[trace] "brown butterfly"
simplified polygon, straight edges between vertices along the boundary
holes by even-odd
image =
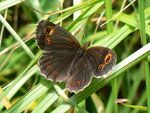
[[[82,90],[89,85],[93,76],[97,78],[99,78],[108,73],[116,63],[116,56],[115,52],[110,49],[103,47],[96,47],[86,48],[85,46],[81,47],[79,43],[75,38],[73,35],[72,35],[67,31],[61,27],[50,22],[46,20],[43,20],[39,22],[39,23],[36,30],[36,40],[37,44],[42,51],[43,51],[43,55],[40,57],[39,62],[39,67],[42,74],[49,80],[51,80],[55,82],[63,81],[67,80],[66,87],[72,92],[77,93]]]

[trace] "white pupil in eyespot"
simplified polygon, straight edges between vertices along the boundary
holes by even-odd
[[[110,58],[110,57],[109,55],[106,61],[107,62],[109,62]]]
[[[47,34],[51,33],[50,32],[50,28],[47,28],[46,33]]]
[[[49,41],[45,40],[45,44],[49,43],[47,42]]]

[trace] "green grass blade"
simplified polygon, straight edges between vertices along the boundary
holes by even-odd
[[[145,23],[144,8],[144,1],[142,0],[138,0],[139,11],[140,19],[140,27],[141,39],[142,45],[146,45],[147,44],[146,31]],[[145,58],[143,62],[144,64],[144,73],[145,71],[144,75],[146,76],[146,87],[147,99],[148,113],[150,113],[150,76],[149,65],[148,58],[149,57]]]
[[[40,83],[31,90],[18,101],[7,110],[3,113],[18,113],[24,110],[29,104],[30,103],[31,103],[38,98],[43,94],[49,89],[51,88],[51,86],[49,82],[49,81],[46,80]]]
[[[113,110],[115,111],[113,112],[118,113],[118,104],[115,103],[115,99],[117,99],[117,79],[114,79],[112,82],[111,88],[112,86],[113,99],[112,104],[108,104],[108,106],[110,106],[114,105],[114,108],[113,106],[114,109]],[[106,2],[105,1],[106,5],[106,19],[109,20],[112,18],[112,11],[111,0],[105,0]],[[106,22],[107,34],[108,34],[112,33],[114,28],[113,27],[113,22],[111,21],[107,23]]]
[[[0,11],[1,11],[7,8],[11,7],[20,3],[24,1],[25,0],[6,0],[0,3]]]
[[[35,68],[36,67],[33,68],[31,67],[33,67],[33,65],[35,65],[36,61],[37,63],[37,58],[36,60],[32,61],[26,69],[17,77],[9,87],[5,90],[4,91],[2,95],[1,94],[0,99],[1,101],[3,97],[6,96],[7,96],[8,99],[11,99],[23,84],[24,83],[30,78],[33,74],[34,73],[36,72],[38,68],[37,67]],[[31,69],[31,68],[33,69],[32,70],[32,71],[29,72],[29,73],[24,76],[25,73],[30,69]],[[3,105],[0,101],[0,111],[3,107]]]
[[[8,30],[14,37],[19,43],[23,49],[24,49],[31,59],[35,59],[35,57],[33,53],[32,52],[28,47],[22,40],[18,35],[9,24],[3,17],[0,13],[0,20]]]
[[[99,40],[92,45],[95,46],[102,46],[106,47],[113,48],[118,44],[124,39],[131,33],[136,30],[136,29],[128,25],[125,25],[117,31],[105,36],[104,39],[105,40]]]
[[[34,108],[34,111],[31,113],[43,113],[56,101],[58,97],[58,95],[57,95],[55,90],[54,90],[50,92],[38,106],[35,110]]]

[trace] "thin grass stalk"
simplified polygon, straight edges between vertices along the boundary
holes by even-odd
[[[116,103],[114,103],[115,99],[117,99],[117,79],[114,79],[112,82],[112,88],[113,98],[112,105],[114,105],[114,112],[117,113],[118,113],[118,107]],[[109,20],[112,18],[112,11],[111,0],[106,0],[106,19]],[[107,30],[107,34],[109,34],[113,32],[113,23],[111,20],[110,22],[106,24]]]
[[[8,30],[19,43],[21,46],[29,56],[31,59],[35,59],[35,57],[33,53],[32,52],[28,47],[22,40],[14,30],[5,19],[0,13],[0,20]]]
[[[147,44],[146,33],[145,21],[144,10],[144,0],[138,0],[139,13],[140,19],[140,30],[141,38],[141,42],[143,46]],[[148,57],[147,57],[143,59],[144,69],[144,74],[146,78],[146,86],[147,100],[148,113],[150,113],[150,77],[149,68]]]

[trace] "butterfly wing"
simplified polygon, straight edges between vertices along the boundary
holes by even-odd
[[[73,62],[76,52],[80,46],[79,42],[67,31],[60,27],[46,20],[43,20],[39,22],[39,23],[36,30],[36,40],[37,44],[42,51],[44,51],[44,53],[39,60],[39,66],[41,73],[48,79],[57,82],[66,80],[69,75],[70,70],[72,62]]]
[[[71,50],[73,48],[79,48],[80,46],[79,42],[67,31],[60,27],[46,20],[41,20],[43,21],[40,21],[37,27],[36,32],[36,40],[37,44],[41,50],[45,51],[46,52],[58,51],[60,52],[68,50]]]
[[[66,80],[70,74],[71,66],[72,63],[74,59],[75,55],[75,51],[65,51],[67,52],[60,53],[58,52],[44,53],[39,60],[39,67],[42,74],[49,80],[51,80],[55,82],[62,81]]]
[[[76,68],[74,68],[74,71],[73,69],[71,77],[67,80],[67,84],[66,84],[68,89],[70,89],[68,90],[75,93],[79,93],[78,92],[83,90],[84,88],[88,86],[91,81],[92,77],[92,72],[90,64],[87,57],[85,56],[84,56],[80,59],[81,60],[77,62],[78,64]]]
[[[115,53],[115,52],[110,49],[103,47],[92,47],[88,49],[87,52],[88,61],[90,62],[90,65],[92,69],[92,71],[94,75],[94,77],[99,78],[108,73],[114,66],[116,62],[116,57],[117,57]]]
[[[78,93],[80,91],[87,87],[91,81],[92,77],[92,73],[94,76],[98,78],[109,72],[115,64],[116,60],[116,54],[111,50],[107,48],[101,47],[93,47],[88,49],[84,52],[80,50],[81,48],[79,42],[68,32],[62,28],[48,21],[44,20],[42,20],[39,24],[36,31],[36,41],[40,49],[44,51],[44,53],[39,60],[39,65],[41,73],[45,75],[47,79],[49,79],[56,82],[66,80],[69,76],[71,72],[72,76],[67,80],[67,88],[72,92]],[[83,55],[82,57],[82,53],[86,53]]]

